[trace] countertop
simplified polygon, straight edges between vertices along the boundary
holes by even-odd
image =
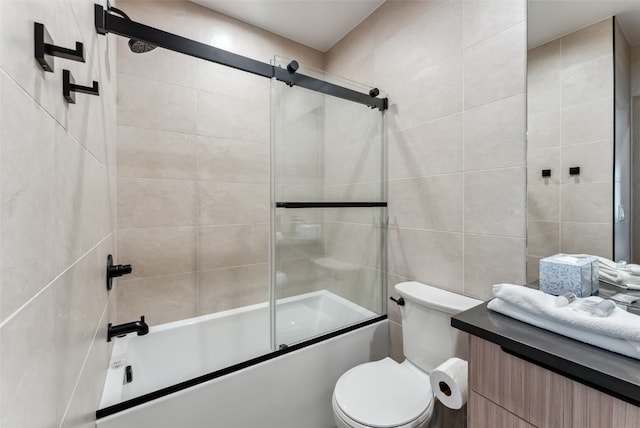
[[[452,317],[451,326],[501,346],[504,351],[603,392],[640,407],[640,361],[568,338],[546,330],[541,329],[487,309],[487,302]],[[608,297],[610,291],[601,285],[600,297]],[[636,312],[637,303],[630,312]]]

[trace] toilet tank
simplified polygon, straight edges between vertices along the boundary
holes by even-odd
[[[401,308],[402,318],[403,343],[404,355],[411,363],[428,373],[448,359],[455,356],[467,360],[467,334],[451,327],[451,316],[482,303],[482,301],[457,294],[416,282],[404,282],[395,285],[395,291],[405,300],[405,305]]]

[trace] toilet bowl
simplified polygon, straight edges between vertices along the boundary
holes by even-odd
[[[389,357],[379,361],[363,364],[350,369],[340,378],[335,387],[332,402],[335,417],[338,428],[372,428],[376,427],[397,428],[422,428],[427,426],[433,412],[434,398],[427,375],[412,367],[408,361],[399,364]]]
[[[401,305],[403,340],[405,359],[401,364],[389,358],[359,365],[345,372],[336,383],[332,400],[335,419],[338,428],[423,428],[427,426],[433,413],[435,397],[430,384],[429,373],[449,358],[456,356],[467,358],[466,341],[461,337],[462,333],[450,326],[452,315],[482,303],[481,301],[415,282],[396,283],[395,290],[403,298],[396,300]]]

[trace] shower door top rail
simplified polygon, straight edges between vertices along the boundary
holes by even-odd
[[[289,208],[293,209],[308,208],[353,208],[376,207],[387,207],[387,202],[276,202],[276,208]]]
[[[388,98],[377,98],[379,92],[375,87],[367,94],[360,92],[296,72],[297,66],[285,69],[224,50],[190,39],[111,14],[101,5],[95,3],[95,25],[97,33],[103,35],[110,33],[146,42],[170,50],[230,67],[264,77],[270,78],[274,77],[290,86],[296,86],[344,99],[378,109],[382,111],[388,109]]]

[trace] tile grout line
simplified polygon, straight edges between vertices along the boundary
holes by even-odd
[[[6,319],[0,323],[0,329],[10,322],[14,318],[25,308],[30,304],[48,289],[53,284],[79,263],[87,256],[97,248],[104,242],[110,238],[116,232],[114,231],[108,234],[66,268],[26,302],[23,304],[10,315]]]

